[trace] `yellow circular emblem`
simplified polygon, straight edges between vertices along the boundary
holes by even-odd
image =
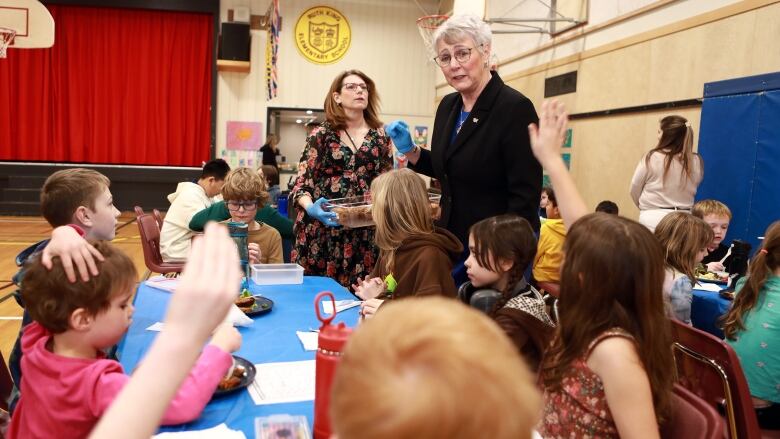
[[[339,60],[346,54],[351,42],[351,29],[346,17],[337,10],[326,6],[317,6],[304,11],[296,22],[295,29],[295,40],[297,49],[309,61],[319,64],[330,64]]]

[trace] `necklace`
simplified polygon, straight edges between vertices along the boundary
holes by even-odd
[[[470,112],[466,112],[462,109],[461,108],[460,113],[456,127],[456,135],[460,131],[462,126],[465,122]]]
[[[354,140],[345,127],[344,131],[352,145],[355,151],[358,149]]]

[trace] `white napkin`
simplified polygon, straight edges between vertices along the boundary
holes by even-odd
[[[713,283],[699,282],[694,287],[694,289],[717,293],[718,292],[725,288],[725,286],[723,285]]]
[[[202,439],[209,438],[232,439],[246,439],[245,434],[241,431],[229,429],[226,424],[222,423],[214,427],[203,430],[160,433],[152,437],[155,439]]]
[[[296,331],[296,333],[303,346],[304,350],[309,351],[316,351],[318,348],[318,341],[319,333],[310,331],[307,332],[303,331]]]
[[[335,302],[335,311],[336,313],[355,307],[359,306],[363,301],[353,300],[340,300]],[[323,313],[330,315],[334,313],[334,302],[330,300],[322,300],[322,305]]]
[[[168,278],[164,276],[160,275],[151,278],[144,282],[144,284],[153,288],[169,292],[174,292],[178,285],[180,278]]]
[[[229,323],[235,326],[240,326],[245,327],[249,326],[253,324],[253,320],[250,318],[233,303],[223,323]],[[165,324],[161,322],[157,322],[146,328],[146,330],[159,332],[163,330]]]

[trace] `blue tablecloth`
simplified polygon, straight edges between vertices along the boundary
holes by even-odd
[[[251,283],[250,288],[253,293],[259,293],[274,301],[274,309],[268,314],[256,317],[252,327],[238,328],[243,337],[242,347],[235,354],[256,364],[261,363],[311,360],[315,358],[315,352],[304,350],[295,332],[320,327],[315,314],[313,302],[317,293],[327,290],[332,292],[337,300],[354,299],[353,295],[333,280],[328,278],[307,276],[301,285],[267,285],[261,286]],[[254,417],[278,414],[306,415],[311,429],[313,425],[313,401],[271,405],[255,405],[246,389],[214,400],[207,405],[199,419],[193,422],[174,427],[165,427],[160,431],[198,430],[212,427],[224,422],[231,428],[243,431],[249,439],[254,437]],[[141,284],[136,295],[133,322],[117,351],[120,361],[129,374],[145,354],[158,333],[146,330],[150,325],[163,320],[170,294]],[[333,323],[342,321],[354,328],[358,318],[358,307],[340,312]]]
[[[693,326],[712,334],[722,339],[724,335],[720,327],[721,325],[719,321],[721,316],[725,314],[731,307],[731,301],[722,297],[716,292],[694,289],[691,310],[691,318]]]

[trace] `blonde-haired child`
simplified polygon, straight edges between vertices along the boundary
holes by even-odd
[[[702,220],[686,212],[675,212],[667,215],[657,225],[654,234],[661,244],[665,251],[666,273],[663,291],[672,317],[691,325],[691,316],[692,290],[695,283],[695,268],[707,253],[707,247],[713,239],[713,230]]]
[[[268,201],[267,183],[263,177],[251,168],[243,167],[230,171],[227,176],[221,192],[231,216],[231,221],[248,224],[249,257],[252,263],[283,263],[283,256],[281,236],[276,229],[264,223],[256,221],[256,211]]]
[[[375,243],[380,250],[379,258],[369,278],[354,285],[355,294],[364,299],[361,311],[366,318],[372,316],[383,301],[418,295],[435,295],[456,296],[456,288],[451,273],[453,265],[462,252],[462,245],[456,237],[447,230],[434,226],[431,207],[426,187],[422,178],[409,169],[400,169],[387,172],[374,179],[371,185],[372,202],[371,213],[376,225]]]
[[[712,229],[715,237],[708,247],[708,253],[701,262],[707,267],[708,271],[715,272],[725,271],[730,264],[731,256],[727,254],[730,247],[722,243],[727,233],[732,216],[730,209],[723,203],[716,200],[709,199],[697,202],[693,207],[692,214],[704,220]]]
[[[99,274],[86,282],[69,283],[59,260],[55,257],[53,269],[49,272],[37,257],[27,264],[22,293],[27,309],[34,322],[25,327],[22,342],[23,357],[20,363],[25,377],[21,386],[21,397],[14,413],[7,437],[12,438],[45,437],[85,438],[130,379],[118,362],[106,359],[103,351],[119,341],[131,323],[133,311],[131,302],[137,274],[130,258],[107,242],[97,241],[93,245],[105,260],[98,262]],[[212,396],[220,380],[232,363],[230,352],[237,350],[241,343],[241,335],[231,326],[221,326],[204,349],[188,378],[184,380],[163,419],[163,424],[179,424],[196,419]],[[182,290],[176,294],[187,294]]]

